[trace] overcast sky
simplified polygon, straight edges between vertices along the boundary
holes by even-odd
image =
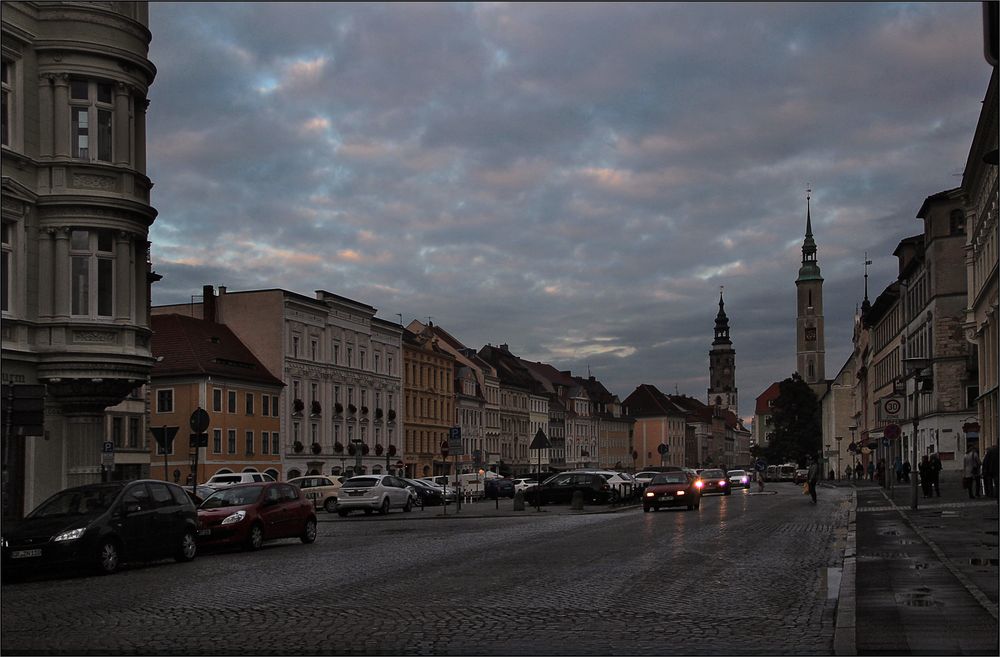
[[[827,377],[834,377],[849,354],[853,316],[863,294],[864,252],[872,259],[871,299],[896,276],[895,245],[922,228],[915,215],[925,197],[959,185],[991,69],[982,57],[981,3],[901,4],[391,4],[156,3],[150,4],[151,59],[159,71],[150,92],[148,165],[158,217],[151,230],[153,267],[165,277],[152,288],[154,305],[187,301],[207,283],[237,290],[278,287],[309,295],[320,288],[373,305],[384,320],[432,319],[471,347],[507,343],[516,355],[596,377],[623,399],[641,382],[706,399],[708,362],[720,285],[724,287],[736,361],[741,415],[752,416],[755,396],[795,368],[795,285],[805,224],[806,188],[811,185],[813,226],[824,283]]]

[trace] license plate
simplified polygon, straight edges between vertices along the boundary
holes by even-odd
[[[199,536],[206,536],[211,534],[211,529],[200,529],[198,533]]]
[[[12,559],[28,558],[35,557],[39,557],[43,554],[41,549],[30,549],[28,550],[22,550],[12,551],[11,556]]]
[[[674,496],[661,496],[660,500],[661,499],[663,501],[672,501],[674,498]]]
[[[363,493],[363,491],[351,491],[347,494],[350,496],[361,496]]]

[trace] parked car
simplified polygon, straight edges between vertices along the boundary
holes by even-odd
[[[796,469],[793,476],[793,482],[796,484],[804,484],[808,479],[808,469]]]
[[[536,486],[527,489],[525,499],[528,504],[566,503],[571,502],[574,492],[579,491],[583,492],[584,503],[608,503],[616,492],[606,478],[597,472],[577,471],[571,471],[554,475]]]
[[[514,480],[503,478],[501,479],[491,479],[484,482],[484,492],[486,498],[493,499],[500,497],[506,497],[513,498],[516,493],[516,487]]]
[[[444,493],[442,488],[425,481],[417,479],[402,478],[403,481],[413,488],[417,496],[417,503],[423,506],[434,506],[444,504]]]
[[[20,522],[3,524],[2,564],[5,575],[64,565],[92,568],[103,574],[115,573],[123,562],[162,559],[172,557],[179,561],[190,561],[196,557],[197,516],[195,506],[187,494],[176,484],[151,479],[86,485],[66,489],[50,496]]]
[[[250,550],[260,549],[265,541],[284,538],[298,538],[304,543],[313,543],[316,538],[316,518],[313,503],[304,497],[300,489],[288,483],[260,482],[259,483],[234,485],[218,491],[204,501],[198,509],[198,542],[203,545],[238,545]]]
[[[750,477],[746,470],[729,470],[727,474],[729,481],[730,490],[737,488],[749,488],[750,484]]]
[[[657,473],[643,492],[643,512],[658,511],[661,507],[686,506],[689,511],[700,507],[702,481],[697,475],[690,471],[670,471],[672,472]]]
[[[377,510],[385,516],[391,508],[400,508],[405,512],[411,511],[413,504],[413,497],[407,483],[394,475],[363,475],[350,478],[343,483],[338,501],[338,515],[345,518],[352,510],[363,510],[367,516]]]
[[[794,481],[794,476],[797,466],[793,464],[785,464],[778,466],[778,481]]]
[[[610,502],[617,502],[621,496],[626,494],[637,485],[634,479],[626,473],[622,473],[608,470],[579,470],[576,472],[592,472],[602,476],[611,488],[609,499]]]
[[[317,475],[309,475],[292,479],[287,482],[302,490],[304,496],[312,502],[316,508],[322,508],[329,513],[335,512],[338,500],[338,496],[344,477]]]
[[[703,483],[701,490],[701,494],[718,493],[725,495],[731,495],[731,490],[726,473],[720,469],[704,469],[698,474]]]
[[[643,471],[635,473],[634,478],[636,482],[639,486],[643,487],[647,486],[652,479],[658,474],[661,473],[654,471]]]
[[[217,489],[203,484],[199,484],[195,486],[187,485],[183,486],[184,491],[187,493],[197,508],[208,496],[215,493]]]
[[[530,487],[538,484],[538,481],[534,478],[519,478],[513,480],[514,488],[515,493],[519,491],[523,491]]]
[[[209,478],[205,485],[215,488],[219,488],[246,483],[269,482],[273,482],[274,478],[269,474],[257,472],[245,472],[243,473],[234,473],[216,474]]]

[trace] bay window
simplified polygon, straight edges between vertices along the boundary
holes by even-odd
[[[113,106],[113,89],[111,83],[80,79],[71,79],[70,84],[70,104],[72,157],[82,160],[112,162]]]
[[[108,317],[113,315],[114,297],[114,231],[104,229],[98,230],[72,229],[70,243],[71,259],[71,276],[72,312],[73,316]]]

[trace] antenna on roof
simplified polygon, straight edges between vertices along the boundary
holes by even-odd
[[[399,324],[402,328],[403,323],[402,320],[402,314],[400,313],[396,313],[396,314],[399,318]]]
[[[428,319],[428,325],[431,325],[433,317],[432,316],[428,316],[427,321]]]

